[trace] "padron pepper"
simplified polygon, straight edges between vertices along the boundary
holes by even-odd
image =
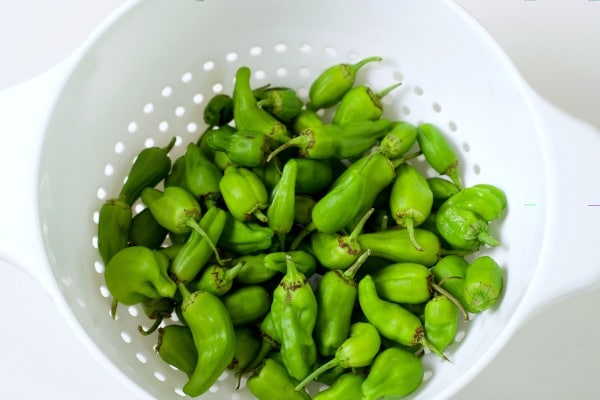
[[[246,370],[248,371],[259,367],[265,360],[265,358],[274,352],[280,350],[280,341],[273,322],[272,313],[269,311],[264,317],[260,323],[259,328],[261,340],[261,346],[253,362],[247,366]]]
[[[130,230],[133,213],[129,204],[122,200],[118,199],[109,199],[104,202],[99,212],[98,227],[98,251],[105,265],[109,262],[116,253],[128,246]]]
[[[294,223],[302,226],[310,224],[312,220],[312,211],[317,201],[311,196],[307,195],[296,195],[294,203]]]
[[[458,327],[458,317],[459,309],[455,303],[445,296],[435,296],[426,303],[424,311],[424,326],[427,339],[441,351],[444,351],[448,346],[454,342]]]
[[[308,109],[303,109],[294,119],[292,123],[292,130],[294,134],[297,134],[303,130],[317,126],[322,125],[323,121],[320,116],[316,111]]]
[[[191,294],[183,284],[179,282],[178,286],[183,298],[181,309],[184,318],[191,332],[198,355],[197,365],[182,389],[184,393],[192,397],[198,396],[206,392],[217,380],[233,359],[236,347],[236,339],[234,327],[226,308],[218,297],[206,291],[196,291]]]
[[[398,304],[381,299],[378,295],[375,284],[371,275],[367,275],[360,280],[358,287],[358,298],[361,310],[369,322],[376,327],[381,335],[389,339],[402,345],[411,347],[420,344],[443,359],[448,360],[446,356],[427,340],[422,322],[417,316]]]
[[[436,214],[436,227],[440,235],[453,249],[470,251],[471,252],[477,251],[483,244],[492,247],[499,245],[499,241],[490,234],[488,222],[482,218],[479,214],[467,209],[452,206],[448,204],[449,198],[440,208]]]
[[[329,187],[333,181],[333,171],[331,165],[325,161],[305,158],[299,158],[295,161],[298,163],[298,171],[296,183],[296,192],[299,194],[307,194],[314,195],[319,194]]]
[[[402,156],[410,149],[411,149],[416,142],[417,136],[417,128],[413,125],[405,121],[396,121],[393,125],[382,139],[377,147],[377,150],[387,157],[391,159],[397,158]]]
[[[276,87],[272,88],[266,88],[262,91],[258,90],[254,90],[254,94],[258,101],[257,105],[268,112],[279,120],[287,124],[291,122],[301,111],[304,105],[302,98],[301,100],[294,89],[282,87]]]
[[[131,246],[123,249],[114,255],[106,266],[104,272],[106,286],[116,302],[128,305],[132,305],[144,303],[149,303],[153,300],[164,298],[173,298],[177,288],[175,284],[168,275],[169,260],[162,253],[140,246]]]
[[[357,283],[354,276],[370,255],[370,251],[366,250],[355,262],[352,266],[345,270],[332,270],[325,273],[317,284],[315,291],[318,306],[317,311],[317,319],[314,331],[314,336],[319,354],[326,357],[333,355],[349,334],[357,296]]]
[[[235,327],[236,345],[234,355],[232,361],[226,368],[230,370],[239,378],[235,389],[239,389],[241,377],[247,367],[255,358],[260,348],[261,343],[253,330],[245,326]]]
[[[226,222],[222,233],[217,244],[221,248],[230,251],[239,255],[249,254],[259,252],[268,249],[272,246],[274,232],[270,227],[261,225],[254,222],[244,222],[237,219],[230,213],[226,213]]]
[[[251,168],[263,166],[271,149],[271,141],[270,137],[258,131],[240,130],[234,133],[228,133],[217,130],[213,130],[206,133],[206,140],[208,147],[215,151],[225,153],[230,161],[235,164],[242,167]]]
[[[147,303],[142,303],[141,305],[145,315],[155,322],[146,330],[142,325],[138,325],[138,332],[144,336],[147,336],[153,333],[162,323],[165,318],[169,318],[173,313],[175,306],[175,300],[170,298],[162,298],[154,300]]]
[[[237,282],[243,285],[252,285],[268,281],[276,275],[278,271],[272,270],[266,267],[264,261],[268,253],[264,253],[251,254],[247,254],[233,259],[231,263],[236,264],[242,262],[244,263],[244,267],[239,271],[236,277],[236,282]]]
[[[168,325],[158,329],[158,342],[156,348],[158,354],[162,360],[186,374],[189,378],[193,373],[197,364],[198,356],[191,330],[187,326],[179,325]]]
[[[428,266],[433,266],[440,259],[441,247],[440,240],[437,235],[427,230],[416,228],[414,231],[415,240],[420,244],[422,250],[418,250],[413,246],[408,233],[407,229],[391,229],[369,233],[363,233],[358,236],[358,242],[362,248],[369,248],[373,256],[383,258],[393,262],[412,262]]]
[[[194,290],[204,290],[220,297],[227,293],[233,287],[234,281],[237,275],[243,268],[245,264],[243,261],[230,267],[227,267],[216,264],[211,265],[201,271],[199,279],[191,284]]]
[[[165,177],[164,182],[164,187],[177,186],[186,189],[185,172],[185,155],[181,155],[174,160],[169,174]]]
[[[457,155],[441,131],[434,125],[430,123],[423,123],[417,126],[417,141],[421,150],[427,161],[435,171],[450,178],[455,185],[462,189],[462,184],[459,172],[459,163]]]
[[[294,211],[296,179],[298,174],[298,164],[296,160],[292,158],[287,161],[283,168],[281,178],[272,191],[267,212],[268,225],[274,231],[278,238],[280,250],[285,250],[285,240],[286,236],[292,229],[294,222]]]
[[[156,221],[170,232],[177,234],[186,234],[192,231],[196,225],[195,222],[201,217],[202,213],[200,206],[198,202],[191,193],[184,189],[176,186],[166,187],[163,192],[155,188],[147,188],[143,190],[141,196],[142,200],[152,214]]]
[[[124,200],[127,204],[132,205],[137,200],[144,189],[153,187],[166,178],[171,169],[171,160],[168,154],[175,144],[176,139],[174,136],[164,148],[152,147],[145,148],[137,155],[129,172],[126,180],[121,189],[118,197]]]
[[[230,212],[234,217],[240,221],[250,221],[253,217],[262,222],[267,222],[267,216],[262,213],[262,210],[266,209],[268,205],[268,194],[264,184],[257,175],[247,168],[233,166],[229,166],[225,170],[219,185],[222,197]]]
[[[363,399],[361,386],[364,381],[364,377],[358,374],[347,372],[342,375],[328,388],[313,396],[313,400],[361,400]]]
[[[309,400],[310,396],[304,391],[296,391],[295,386],[297,381],[290,376],[285,366],[271,358],[266,358],[258,369],[247,381],[247,386],[250,392],[260,400],[277,400],[281,399],[292,400]]]
[[[295,251],[279,252],[271,252],[265,256],[264,261],[265,268],[285,274],[286,273],[289,260],[294,263],[297,270],[307,277],[313,276],[317,268],[317,261],[311,253],[303,250],[293,250]]]
[[[316,322],[317,312],[317,302],[313,290],[305,276],[298,271],[293,261],[288,255],[287,271],[274,292],[271,308],[272,320],[279,339],[281,343],[281,354],[283,362],[291,377],[300,380],[307,376],[311,371],[316,361],[317,352],[312,333]]]
[[[431,269],[436,283],[450,293],[461,302],[461,303],[466,308],[466,304],[464,300],[464,277],[469,263],[463,257],[456,255],[447,255],[440,259]]]
[[[492,257],[488,256],[481,256],[477,258],[466,268],[464,280],[464,299],[466,308],[472,312],[479,313],[494,306],[498,301],[501,295],[503,287],[503,278],[502,269]]]
[[[471,211],[475,213],[488,223],[500,217],[507,205],[507,200],[505,194],[498,188],[492,185],[486,184],[478,184],[459,191],[449,197],[444,203],[444,207],[455,207]]]
[[[145,208],[134,216],[131,221],[131,225],[129,229],[129,239],[131,244],[143,246],[152,249],[158,249],[163,243],[169,231],[157,222],[148,208]]]
[[[251,88],[250,82],[251,76],[251,71],[247,66],[242,66],[236,71],[233,95],[233,109],[235,125],[238,130],[259,132],[271,138],[276,142],[279,141],[283,142],[289,139],[289,135],[286,126],[267,111],[258,106],[258,102]]]
[[[252,168],[252,172],[254,172],[263,182],[268,192],[270,193],[281,178],[282,170],[280,159],[276,157],[266,164],[259,167]]]
[[[444,178],[435,176],[437,177],[431,177],[426,179],[428,185],[433,195],[433,204],[432,209],[438,210],[441,204],[445,201],[461,190],[455,185],[455,184]]]
[[[389,201],[391,214],[395,222],[400,226],[407,229],[411,243],[418,251],[424,250],[414,237],[414,228],[424,222],[431,212],[433,201],[433,195],[426,181],[426,178],[414,167],[406,162],[396,168],[396,176],[392,185],[391,193]]]
[[[338,103],[347,92],[353,87],[356,77],[358,71],[367,64],[375,61],[379,62],[383,59],[377,56],[371,56],[352,64],[342,63],[329,67],[319,74],[312,83],[309,89],[309,101],[306,108],[313,110],[330,107]]]
[[[191,142],[186,149],[185,156],[185,188],[199,200],[208,207],[215,205],[217,200],[221,197],[219,189],[219,183],[223,175],[222,171],[210,160],[203,156],[198,146]]]
[[[229,314],[234,326],[240,326],[257,321],[269,312],[271,305],[271,297],[265,288],[260,285],[249,285],[239,287],[232,290],[226,294],[221,298]]]
[[[364,121],[368,120],[373,121],[382,117],[383,113],[383,108],[382,99],[395,89],[401,85],[401,83],[396,83],[376,93],[369,87],[365,85],[359,85],[352,88],[344,94],[335,111],[332,122],[338,125],[358,121]]]
[[[323,372],[339,365],[345,368],[357,368],[369,366],[379,351],[381,344],[381,339],[377,330],[374,326],[369,323],[363,322],[356,322],[351,326],[350,335],[341,345],[336,351],[334,358],[322,365],[310,374],[297,385],[295,390],[301,390],[310,382]]]
[[[361,155],[375,145],[378,140],[385,135],[392,125],[392,122],[386,119],[380,119],[375,121],[359,121],[346,123],[342,125],[327,124],[311,127],[299,132],[298,135],[279,146],[268,155],[267,162],[284,150],[295,147],[299,149],[299,155],[306,158],[326,160],[332,158],[342,159],[356,157]]]
[[[227,124],[233,120],[233,114],[234,106],[232,97],[223,93],[218,93],[210,99],[204,108],[203,113],[203,119],[210,129],[214,127],[219,127]]]
[[[395,347],[391,347],[379,353],[375,359],[366,378],[363,382],[361,387],[363,396],[362,400],[398,399],[406,396],[413,392],[422,384],[424,377],[424,368],[420,359],[414,354],[408,351]]]
[[[198,223],[199,230],[194,229],[186,241],[178,251],[170,266],[170,272],[178,282],[188,283],[195,279],[200,272],[215,253],[218,264],[223,264],[215,247],[224,231],[227,218],[227,213],[223,210],[217,207],[210,207]]]

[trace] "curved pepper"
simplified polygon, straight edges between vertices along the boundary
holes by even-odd
[[[362,400],[362,391],[361,386],[365,378],[360,375],[352,373],[344,373],[328,388],[320,392],[313,397],[313,400]]]
[[[193,290],[202,290],[207,291],[219,297],[227,293],[233,287],[234,281],[237,275],[245,265],[244,261],[229,267],[225,267],[217,264],[211,265],[203,270],[198,280],[192,283]]]
[[[377,147],[377,151],[379,151],[388,158],[392,159],[400,157],[404,154],[416,143],[417,137],[417,128],[413,125],[404,121],[399,121],[394,123],[390,129],[382,139]]]
[[[289,135],[286,126],[265,110],[259,107],[255,96],[250,85],[251,71],[247,66],[242,66],[237,71],[235,77],[235,83],[233,93],[233,108],[235,125],[238,130],[251,131],[259,132],[270,137],[275,141],[285,141],[289,139]]]
[[[246,168],[233,166],[230,166],[225,169],[224,175],[219,185],[222,196],[231,214],[237,219],[241,221],[249,221],[254,217],[262,222],[267,222],[267,218],[262,212],[268,205],[268,194],[264,184],[256,174]]]
[[[500,243],[490,234],[489,229],[488,222],[474,212],[469,210],[451,206],[445,206],[448,201],[441,206],[436,215],[436,226],[439,233],[445,241],[449,243],[453,249],[471,251],[475,251],[485,244],[492,247],[496,246]]]
[[[341,345],[336,351],[334,358],[320,366],[295,387],[297,391],[303,388],[310,382],[323,372],[339,365],[345,368],[356,368],[369,366],[379,351],[381,344],[381,340],[377,329],[371,324],[364,322],[356,322],[351,326],[350,335]]]
[[[258,320],[269,312],[271,304],[271,297],[264,287],[259,285],[249,285],[240,287],[231,291],[221,298],[229,314],[234,326],[240,326]]]
[[[382,119],[375,121],[360,121],[347,123],[342,125],[326,124],[311,127],[299,132],[297,136],[287,141],[271,152],[267,158],[267,162],[282,151],[290,148],[297,147],[301,157],[324,160],[332,158],[344,159],[360,156],[376,144],[377,140],[384,136],[392,125],[392,122],[386,119]]]
[[[199,396],[208,390],[217,380],[233,359],[235,352],[236,344],[234,327],[227,311],[220,299],[211,293],[204,291],[198,291],[191,293],[187,290],[184,284],[178,283],[179,289],[183,297],[181,312],[191,332],[198,355],[197,365],[183,388],[183,392],[192,397]]]
[[[142,192],[145,188],[153,187],[166,178],[170,171],[171,167],[171,160],[168,154],[174,145],[176,139],[174,136],[164,148],[152,147],[146,148],[138,154],[129,172],[126,180],[121,189],[118,197],[124,200],[127,204],[132,205],[139,197]]]
[[[351,122],[362,121],[368,120],[373,121],[382,117],[383,113],[383,108],[382,99],[392,91],[401,85],[401,83],[396,83],[376,93],[369,87],[365,85],[356,86],[352,88],[344,94],[337,107],[332,120],[333,124],[343,124]]]
[[[117,199],[108,199],[102,206],[99,212],[98,229],[98,251],[105,265],[111,260],[113,256],[128,245],[129,239],[130,228],[132,224],[132,209],[125,201]]]
[[[199,200],[208,206],[212,206],[220,198],[219,183],[223,175],[220,169],[211,161],[202,155],[201,151],[196,144],[191,143],[186,147],[185,158],[185,188]]]
[[[370,275],[367,275],[360,280],[358,287],[358,298],[361,309],[368,321],[375,326],[381,335],[389,339],[402,345],[411,347],[417,344],[421,344],[432,352],[445,360],[448,360],[445,355],[427,340],[422,323],[418,317],[398,304],[382,300],[377,293],[375,283]]]
[[[362,384],[363,400],[376,400],[388,398],[401,398],[406,396],[413,392],[422,384],[424,376],[424,368],[420,359],[412,353],[398,348],[393,347],[385,350],[378,354],[373,364],[367,377]]]
[[[224,229],[219,239],[218,244],[219,247],[237,254],[241,255],[254,253],[268,249],[272,246],[274,232],[270,227],[260,225],[254,222],[243,222],[233,217],[230,213],[226,213],[226,221]]]
[[[358,236],[358,241],[361,247],[370,249],[374,257],[380,257],[393,262],[412,262],[428,266],[432,266],[440,259],[441,245],[440,240],[437,235],[427,230],[417,228],[414,231],[415,240],[419,243],[423,250],[419,251],[412,245],[407,229],[391,229],[370,233],[364,233]]]
[[[280,341],[273,322],[272,313],[269,311],[264,317],[259,326],[261,341],[261,346],[254,360],[245,370],[252,370],[258,367],[262,363],[263,363],[266,357],[274,351],[280,350]]]
[[[411,242],[416,249],[421,251],[423,249],[414,237],[414,228],[424,222],[431,212],[433,201],[433,195],[427,183],[425,178],[416,168],[409,164],[403,162],[396,170],[396,176],[392,186],[391,193],[389,200],[391,214],[397,224],[402,227],[407,229]]]
[[[191,232],[194,224],[201,216],[201,211],[200,206],[196,199],[185,189],[175,186],[170,186],[163,191],[153,188],[147,188],[143,190],[141,196],[143,201],[152,214],[156,221],[170,232],[177,234],[185,234]]]
[[[168,230],[159,224],[152,215],[151,211],[147,208],[145,208],[131,219],[131,225],[129,229],[129,239],[132,244],[139,245],[153,249],[158,249],[164,241],[168,233]]]
[[[271,149],[271,141],[270,137],[258,131],[240,130],[234,133],[223,132],[218,130],[213,130],[205,134],[208,147],[216,151],[225,153],[230,161],[239,166],[250,168],[263,166]]]
[[[296,382],[288,373],[285,366],[271,358],[267,358],[257,371],[248,379],[247,386],[251,393],[259,399],[264,400],[277,400],[281,399],[292,400],[309,400],[310,396],[304,391],[295,391]]]
[[[344,271],[338,270],[333,270],[326,272],[316,286],[315,293],[317,300],[317,319],[314,331],[314,336],[318,351],[323,356],[332,356],[339,347],[349,335],[357,294],[357,283],[354,277],[371,253],[368,249],[359,257],[353,265]]]
[[[339,102],[345,94],[351,89],[355,81],[357,73],[362,67],[371,62],[382,61],[381,57],[373,56],[361,60],[353,64],[343,63],[329,67],[319,74],[317,78],[312,83],[309,89],[309,101],[307,108],[313,110],[317,110],[321,108],[327,108],[332,106]]]
[[[194,342],[191,330],[187,326],[177,325],[168,325],[158,329],[158,341],[156,350],[162,360],[186,374],[188,378],[192,375],[197,364],[198,354]]]
[[[507,205],[507,200],[504,193],[498,188],[492,185],[486,184],[478,184],[459,191],[448,198],[444,203],[444,207],[455,207],[471,211],[475,213],[487,222],[497,219],[505,209]]]
[[[171,170],[167,176],[164,180],[164,187],[177,186],[186,189],[185,174],[185,155],[181,155],[173,162]]]
[[[295,159],[289,159],[284,165],[281,178],[274,188],[271,194],[270,203],[267,209],[267,214],[268,224],[278,237],[280,250],[285,250],[285,237],[291,231],[294,221],[295,194],[296,180],[298,173],[298,164]]]
[[[447,175],[453,182],[457,186],[462,189],[462,184],[459,173],[459,162],[455,152],[439,129],[434,125],[430,123],[422,123],[417,128],[417,141],[422,152],[428,162],[434,170],[440,174]]]
[[[316,348],[312,333],[316,322],[317,308],[317,302],[313,291],[305,276],[297,270],[295,265],[288,255],[287,271],[274,293],[271,308],[273,324],[281,343],[281,354],[283,362],[291,377],[300,380],[309,374],[316,360]]]

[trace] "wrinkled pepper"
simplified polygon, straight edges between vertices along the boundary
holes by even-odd
[[[234,106],[232,97],[223,93],[218,93],[210,99],[204,108],[203,113],[203,119],[209,128],[218,127],[225,125],[232,121],[233,119]]]
[[[503,273],[501,268],[495,260],[489,256],[481,256],[477,258],[466,268],[464,280],[464,296],[465,306],[469,311],[479,313],[492,307],[498,302],[502,292],[503,286]]]
[[[233,287],[234,281],[237,275],[243,268],[245,264],[243,261],[230,267],[227,267],[216,264],[211,265],[201,271],[199,279],[191,283],[194,290],[202,290],[207,291],[219,297],[227,293]]]
[[[263,90],[254,90],[254,94],[258,101],[257,105],[268,112],[276,118],[286,124],[290,123],[301,111],[305,103],[301,100],[294,89],[282,87],[278,87],[276,88],[267,88]]]
[[[445,296],[435,296],[426,303],[424,311],[424,326],[427,339],[441,351],[444,351],[448,346],[454,342],[458,328],[458,319],[459,309],[455,303]]]
[[[383,108],[382,99],[395,89],[401,85],[401,83],[396,83],[376,93],[369,87],[365,85],[359,85],[352,88],[344,94],[337,107],[332,120],[333,123],[338,125],[352,122],[369,120],[373,121],[382,117],[383,113]]]
[[[382,154],[391,159],[397,158],[402,156],[410,149],[411,149],[416,142],[417,136],[417,128],[413,125],[404,121],[396,121],[393,125],[382,139],[377,147],[377,151],[380,151]]]
[[[206,133],[206,140],[208,147],[216,151],[225,153],[230,161],[235,164],[242,167],[251,168],[263,166],[271,149],[271,141],[270,137],[258,131],[240,130],[234,133],[229,133],[215,130]]]

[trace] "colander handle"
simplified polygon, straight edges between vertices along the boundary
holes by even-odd
[[[38,176],[40,156],[45,128],[55,97],[74,63],[75,54],[52,69],[33,79],[0,92],[0,133],[3,139],[0,148],[0,169],[3,175],[2,183],[3,187],[0,197],[0,260],[24,270],[32,276],[49,291],[55,284],[48,267],[48,257],[45,252],[42,240],[42,227],[39,220],[38,190],[43,177]]]
[[[546,235],[541,253],[540,266],[527,293],[525,316],[529,316],[558,300],[593,289],[600,284],[600,259],[597,255],[600,242],[600,165],[597,158],[600,154],[600,132],[589,124],[572,117],[534,94],[534,106],[538,111],[543,132],[544,150],[547,156],[548,184]]]

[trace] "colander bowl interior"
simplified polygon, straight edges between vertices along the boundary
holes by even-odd
[[[164,363],[155,353],[156,335],[144,337],[137,332],[138,325],[148,326],[148,320],[139,307],[119,307],[117,321],[109,317],[111,298],[103,280],[103,265],[96,250],[97,213],[103,201],[117,193],[136,154],[144,147],[166,144],[173,135],[178,138],[172,157],[182,154],[188,142],[195,141],[203,131],[202,110],[208,99],[217,92],[232,93],[234,73],[241,64],[251,67],[254,85],[270,84],[295,87],[306,100],[309,85],[322,69],[339,62],[350,62],[376,54],[385,61],[365,67],[357,80],[381,89],[401,80],[403,84],[385,99],[385,115],[390,118],[435,123],[447,134],[460,158],[464,184],[491,183],[506,191],[509,207],[501,222],[491,226],[502,245],[479,253],[492,255],[504,269],[506,286],[500,306],[476,317],[459,332],[459,341],[447,350],[452,364],[429,355],[425,356],[426,381],[412,397],[421,399],[442,398],[456,391],[489,360],[507,338],[509,323],[535,273],[544,236],[544,206],[535,202],[546,192],[543,146],[525,85],[495,43],[458,7],[447,1],[312,1],[258,0],[253,2],[148,0],[131,4],[101,32],[83,53],[59,95],[46,130],[38,175],[40,228],[49,266],[74,319],[80,324],[92,344],[115,365],[115,371],[157,399],[181,398],[185,376]],[[234,378],[226,373],[202,398],[219,399],[252,398],[246,389],[234,390]]]

